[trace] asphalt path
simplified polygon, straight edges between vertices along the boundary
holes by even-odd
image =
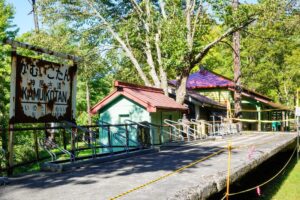
[[[207,159],[201,162],[196,163],[177,172],[175,171],[200,160],[227,147],[229,140],[233,147],[238,147],[232,151],[232,170],[237,170],[254,159],[258,159],[274,148],[276,148],[276,144],[284,144],[289,142],[296,137],[294,134],[255,134],[240,135],[212,141],[201,142],[177,147],[168,148],[157,153],[147,154],[115,161],[98,164],[93,164],[81,167],[74,170],[61,173],[55,173],[43,172],[30,174],[23,176],[10,178],[10,184],[5,186],[0,186],[0,200],[71,200],[76,199],[85,200],[94,200],[111,199],[115,197],[119,199],[181,199],[196,191],[217,183],[217,188],[221,190],[224,186],[224,181],[227,171],[227,160],[228,156],[227,151],[222,152]]]

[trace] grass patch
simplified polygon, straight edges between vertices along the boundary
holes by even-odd
[[[38,163],[35,163],[27,165],[14,168],[14,175],[20,175],[25,173],[36,172],[40,171],[40,167]]]
[[[283,200],[281,199],[296,200],[300,199],[299,187],[300,183],[300,162],[298,162],[294,161],[287,170],[286,173],[282,174],[280,178],[267,188],[266,189],[265,194],[262,199]]]
[[[296,200],[300,199],[299,187],[300,183],[300,162],[297,163],[296,156],[294,156],[286,168],[274,179],[270,182],[260,188],[261,192],[261,196],[258,196],[256,189],[250,191],[242,194],[234,195],[229,197],[230,200],[292,200]],[[234,183],[230,185],[230,192],[233,193],[242,191],[255,187],[260,184],[270,179],[281,170],[284,165],[286,164],[292,153],[292,151],[284,151],[286,152],[281,152],[272,157],[263,163],[257,168],[254,169],[246,175],[242,177]],[[225,189],[218,193],[210,197],[209,200],[222,199],[225,193]]]

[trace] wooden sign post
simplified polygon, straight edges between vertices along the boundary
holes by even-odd
[[[2,42],[12,46],[11,57],[12,57],[11,70],[10,99],[10,117],[9,126],[8,149],[8,175],[13,175],[14,159],[14,127],[16,123],[47,123],[65,121],[71,121],[75,122],[76,102],[76,97],[77,63],[81,60],[77,57],[72,55],[63,54],[46,49],[6,39]],[[71,66],[23,56],[17,54],[17,48],[23,48],[37,52],[50,55],[64,59],[73,61],[73,65]]]

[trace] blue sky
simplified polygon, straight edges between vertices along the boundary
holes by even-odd
[[[34,29],[34,25],[33,16],[32,14],[28,15],[31,11],[32,10],[30,2],[32,0],[7,0],[5,1],[14,5],[15,11],[14,24],[16,24],[20,29],[19,33],[18,34],[20,35],[26,32]],[[257,0],[239,0],[242,2],[253,3],[257,2]]]
[[[13,4],[13,5],[15,9],[14,24],[15,24],[20,28],[19,35],[20,35],[23,33],[34,29],[34,25],[33,16],[32,14],[28,15],[31,11],[32,10],[31,5],[29,2],[29,0],[6,0],[7,3]]]

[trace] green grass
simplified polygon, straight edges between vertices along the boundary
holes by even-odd
[[[40,169],[40,167],[38,163],[35,163],[31,164],[24,166],[14,168],[14,175],[20,175],[26,173],[34,172],[38,172]]]
[[[299,190],[300,184],[300,162],[296,163],[291,165],[290,169],[288,169],[289,172],[282,175],[282,176],[277,182],[277,183],[272,185],[267,191],[268,192],[265,199],[280,200],[286,199],[287,200],[299,200],[300,198],[300,194]]]

